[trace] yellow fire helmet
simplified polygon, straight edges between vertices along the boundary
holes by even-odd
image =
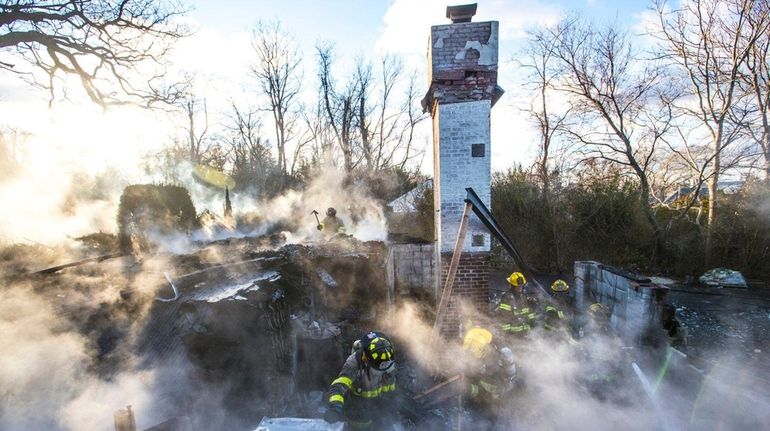
[[[593,316],[597,318],[601,318],[603,319],[609,317],[609,311],[608,307],[601,303],[594,303],[589,306],[589,313]]]
[[[551,290],[554,292],[567,292],[569,289],[569,285],[563,280],[559,279],[555,281],[554,281],[551,286]]]
[[[513,272],[507,279],[508,283],[512,286],[515,287],[522,287],[523,285],[527,283],[525,276],[520,272]]]
[[[481,359],[488,353],[488,348],[491,343],[493,337],[491,332],[485,329],[477,327],[469,329],[464,338],[463,345],[463,349],[470,351],[476,358]]]
[[[589,310],[594,313],[603,313],[607,311],[607,307],[604,305],[600,303],[594,303],[590,305]]]

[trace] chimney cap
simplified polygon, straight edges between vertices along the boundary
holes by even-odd
[[[462,23],[471,22],[471,18],[476,14],[477,8],[477,2],[472,4],[461,5],[451,6],[447,6],[446,13],[446,18],[448,18],[454,23]]]

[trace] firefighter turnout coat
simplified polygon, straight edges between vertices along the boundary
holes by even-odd
[[[362,359],[363,353],[361,349],[356,349],[346,360],[337,378],[331,383],[328,393],[328,405],[342,407],[349,425],[365,428],[371,425],[372,413],[377,411],[392,400],[396,386],[394,370],[395,366],[385,372],[372,369]]]
[[[534,325],[535,315],[534,311],[529,307],[528,302],[523,294],[516,294],[510,291],[503,295],[500,303],[495,310],[495,317],[498,321],[498,329],[504,333],[511,334],[524,335],[528,333]]]

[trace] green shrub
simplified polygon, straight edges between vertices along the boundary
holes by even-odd
[[[617,172],[582,176],[579,183],[559,188],[557,180],[545,196],[537,177],[518,167],[494,174],[492,181],[492,213],[517,246],[524,257],[535,269],[545,272],[570,271],[574,260],[595,260],[641,272],[697,276],[705,272],[705,226],[696,225],[697,206],[684,215],[679,209],[660,206],[654,209],[656,219],[665,232],[667,257],[658,263],[653,259],[656,243],[653,228],[645,217],[637,185]],[[770,279],[770,186],[757,181],[749,181],[737,194],[720,194],[720,216],[713,229],[712,266],[723,266],[743,272],[749,278]],[[494,247],[496,261],[510,267],[511,261],[500,247]]]
[[[164,185],[144,184],[142,185],[132,185],[125,188],[121,197],[117,217],[119,245],[122,251],[129,252],[135,247],[146,250],[153,247],[147,240],[146,232],[153,231],[164,234],[175,232],[187,233],[198,226],[195,209],[188,191],[184,187],[172,185]]]
[[[757,181],[749,181],[736,193],[720,196],[720,208],[719,216],[713,230],[713,238],[712,260],[718,266],[726,267],[739,270],[748,277],[770,279],[770,185]]]

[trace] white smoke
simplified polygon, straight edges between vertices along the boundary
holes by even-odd
[[[109,430],[115,410],[130,404],[143,413],[141,424],[149,427],[155,419],[152,393],[157,390],[154,371],[121,372],[107,379],[98,378],[91,370],[94,353],[90,341],[74,329],[56,305],[26,288],[16,286],[5,289],[0,308],[0,341],[5,346],[0,368],[0,393],[4,394],[0,418],[0,429],[12,431],[19,430]]]
[[[574,345],[538,328],[527,337],[492,341],[500,346],[508,346],[513,350],[518,372],[516,388],[493,405],[494,415],[484,414],[484,406],[474,405],[466,396],[465,405],[476,412],[471,419],[462,414],[463,428],[485,430],[517,429],[540,430],[570,429],[615,430],[744,429],[766,429],[770,421],[770,388],[751,377],[763,374],[764,364],[742,361],[723,352],[716,352],[716,367],[702,375],[683,361],[677,363],[672,359],[661,361],[644,349],[632,348],[613,335],[593,334],[581,339]],[[389,330],[399,342],[395,347],[406,351],[410,360],[429,373],[448,378],[462,371],[472,371],[476,365],[472,358],[461,350],[461,340],[437,338],[432,331],[432,324],[419,314],[420,305],[405,302],[396,309]],[[444,429],[456,426],[457,415],[444,413],[444,421],[420,425],[424,429]],[[652,394],[647,394],[640,379],[633,371],[632,363],[639,363],[652,389]],[[479,321],[480,313],[470,310],[468,316]],[[444,405],[445,411],[452,411],[453,401]]]
[[[274,198],[259,200],[235,190],[230,193],[235,217],[247,217],[256,221],[245,226],[225,227],[220,219],[205,225],[191,236],[192,241],[210,241],[228,238],[258,237],[270,232],[276,227],[288,228],[284,233],[287,243],[299,243],[322,240],[326,237],[317,229],[317,221],[312,211],[318,211],[318,217],[322,222],[327,208],[334,207],[337,211],[337,217],[345,224],[346,233],[362,241],[384,241],[387,236],[387,225],[382,205],[373,198],[364,184],[347,182],[345,173],[334,166],[326,166],[317,170],[304,187],[298,190],[290,189]],[[217,214],[222,214],[225,204],[225,192],[199,184],[193,178],[191,165],[184,164],[178,168],[180,182],[189,190],[194,203],[200,213],[205,208]],[[185,246],[179,237],[160,241],[168,251],[187,252],[193,248]]]
[[[4,202],[4,211],[0,212],[0,239],[12,242],[28,241],[50,245],[75,237],[99,231],[115,233],[115,216],[120,194],[126,185],[144,181],[148,178],[141,172],[142,154],[158,146],[165,132],[159,129],[153,113],[121,107],[104,112],[95,106],[63,105],[52,108],[43,115],[36,111],[26,120],[13,124],[29,132],[18,136],[11,142],[0,137],[0,145],[13,146],[15,166],[12,173],[0,179],[0,201]]]

